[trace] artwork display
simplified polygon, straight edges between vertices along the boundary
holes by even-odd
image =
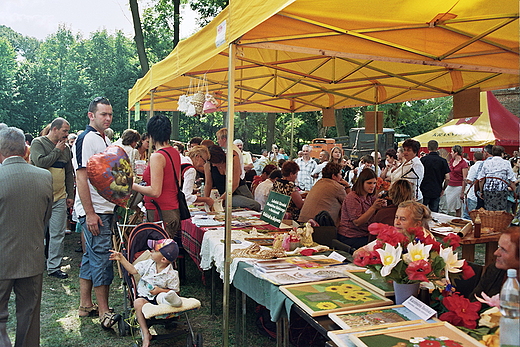
[[[337,279],[318,282],[281,286],[280,289],[288,297],[310,315],[314,317],[328,314],[334,312],[382,306],[391,305],[392,301],[374,292],[352,279]]]
[[[402,327],[357,333],[350,334],[349,338],[357,347],[403,347],[424,346],[451,347],[484,347],[484,345],[447,322],[435,323]]]
[[[381,276],[375,279],[372,278],[372,274],[367,273],[364,271],[354,271],[356,272],[350,271],[351,276],[368,288],[372,289],[377,293],[386,297],[394,296],[395,295],[393,286],[392,282],[385,281]]]

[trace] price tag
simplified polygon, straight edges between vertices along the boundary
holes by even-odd
[[[328,256],[328,257],[332,259],[337,260],[341,262],[342,262],[347,258],[338,253],[334,251]]]
[[[403,302],[403,305],[422,319],[426,321],[436,314],[436,311],[427,305],[422,302],[414,296],[410,296],[407,300]]]

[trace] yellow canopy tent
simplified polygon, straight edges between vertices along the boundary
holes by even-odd
[[[484,1],[478,0],[435,0],[431,1],[405,0],[376,0],[369,2],[362,0],[324,0],[320,1],[300,0],[231,0],[231,4],[209,24],[193,36],[181,42],[167,58],[152,67],[146,76],[138,81],[130,91],[128,105],[131,110],[138,101],[142,110],[149,110],[153,92],[154,110],[176,110],[179,96],[188,93],[190,82],[195,85],[205,77],[210,91],[219,91],[223,110],[227,107],[229,44],[236,43],[236,80],[233,94],[236,111],[295,112],[397,102],[450,95],[469,88],[480,87],[482,91],[519,86],[518,25],[518,2],[511,0]]]
[[[436,140],[439,144],[439,148],[445,148],[449,150],[455,145],[459,145],[463,147],[465,151],[469,153],[473,150],[481,150],[487,144],[500,145],[506,148],[506,152],[510,153],[514,150],[518,150],[520,143],[520,120],[503,106],[499,102],[491,92],[482,92],[480,95],[480,115],[472,117],[454,119],[441,126],[414,138],[421,143],[421,147],[427,147],[428,140]]]
[[[176,110],[179,97],[188,93],[190,85],[198,85],[198,81],[206,80],[210,91],[219,93],[222,108],[232,115],[235,111],[266,112],[297,112],[398,102],[451,95],[470,88],[479,88],[484,91],[519,86],[519,47],[518,2],[513,0],[484,1],[480,0],[319,0],[231,0],[229,5],[209,24],[193,36],[179,43],[169,56],[154,66],[129,92],[128,107],[132,110],[138,102],[141,110]],[[223,311],[223,345],[227,347],[229,287],[231,208],[226,204],[225,265]],[[232,151],[228,151],[226,202],[231,201]],[[233,140],[233,117],[227,117],[228,148]]]

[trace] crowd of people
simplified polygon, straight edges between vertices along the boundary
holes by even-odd
[[[187,204],[204,203],[211,209],[217,200],[226,200],[227,151],[232,151],[232,206],[262,211],[271,191],[290,196],[285,218],[318,226],[324,214],[337,230],[337,239],[353,249],[363,248],[372,241],[367,227],[374,222],[394,225],[403,233],[410,227],[422,226],[427,234],[431,211],[469,218],[468,212],[476,208],[513,211],[511,197],[515,195],[520,176],[518,152],[505,159],[504,147],[488,145],[481,151],[473,153],[474,161],[467,160],[463,147],[456,145],[443,157],[435,139],[428,143],[428,153],[420,153],[421,144],[413,139],[405,140],[400,148],[388,148],[383,159],[377,151],[352,162],[339,147],[320,152],[318,161],[310,157],[311,146],[304,145],[296,158],[290,159],[276,144],[257,157],[244,149],[244,143],[236,138],[231,148],[227,148],[228,134],[226,127],[215,133],[216,142],[198,137],[192,138],[187,145],[171,140],[171,122],[166,116],[156,115],[148,121],[146,132],[142,134],[132,129],[125,130],[114,144],[124,149],[133,168],[145,162],[140,182],[134,182],[132,190],[144,196],[144,207],[147,221],[162,220],[172,244],[155,255],[145,272],[152,277],[167,272],[173,286],[159,290],[154,284],[137,306],[155,300],[159,293],[170,293],[169,298],[177,303],[178,273],[169,266],[176,258],[174,244],[180,240],[179,190],[183,191]],[[41,136],[31,140],[21,130],[0,124],[0,176],[13,184],[0,186],[0,223],[9,224],[9,231],[0,233],[0,241],[13,246],[0,255],[0,344],[9,345],[9,339],[6,332],[7,307],[10,291],[31,293],[31,300],[17,301],[17,343],[29,345],[39,337],[39,312],[44,264],[48,275],[62,280],[69,276],[60,267],[63,251],[63,242],[71,210],[82,236],[82,259],[79,277],[80,299],[78,313],[80,317],[98,315],[103,328],[110,329],[121,317],[109,307],[109,292],[113,277],[113,260],[118,260],[132,273],[146,270],[133,267],[121,254],[112,251],[111,227],[115,204],[102,197],[89,181],[86,167],[88,159],[112,144],[112,107],[108,99],[99,96],[89,104],[86,130],[70,135],[70,125],[64,118],[57,118],[42,131]],[[510,247],[500,242],[499,258]],[[19,214],[29,206],[33,213],[23,216]],[[509,238],[518,244],[518,232]],[[31,254],[25,258],[15,257],[16,253]],[[144,347],[149,343],[149,333],[145,333]],[[497,263],[498,270],[511,265]],[[45,261],[43,249],[48,249]]]

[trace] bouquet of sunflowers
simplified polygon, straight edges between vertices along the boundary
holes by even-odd
[[[401,284],[424,282],[432,282],[435,286],[442,287],[450,283],[449,274],[462,273],[463,278],[470,278],[474,274],[472,268],[463,260],[459,260],[454,250],[459,246],[460,237],[455,234],[449,234],[440,243],[430,234],[425,232],[423,228],[409,228],[406,234],[400,233],[395,227],[379,223],[374,223],[369,226],[369,232],[378,237],[374,244],[370,244],[354,253],[354,263],[359,266],[366,267],[373,273],[378,274],[387,281],[394,281]]]

